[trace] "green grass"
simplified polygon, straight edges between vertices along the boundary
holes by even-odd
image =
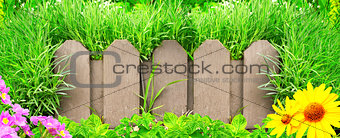
[[[64,94],[60,92],[63,88],[58,86],[63,86],[64,82],[57,77],[65,75],[60,73],[54,74],[53,71],[53,61],[54,53],[58,46],[51,43],[52,38],[51,38],[50,33],[54,30],[47,21],[42,21],[27,13],[15,14],[17,15],[12,14],[7,16],[12,20],[5,22],[5,27],[1,28],[0,37],[0,74],[6,82],[7,86],[11,87],[10,95],[15,102],[20,104],[31,111],[29,115],[39,115],[43,114],[48,115],[57,112],[57,108],[59,107],[59,97]]]
[[[179,3],[174,3],[170,2],[164,3],[156,3],[150,6],[142,5],[138,5],[133,9],[129,9],[112,4],[104,7],[102,3],[75,1],[69,0],[57,5],[49,9],[45,9],[43,5],[42,9],[38,9],[38,13],[44,20],[48,20],[57,30],[53,35],[54,39],[58,42],[69,39],[77,40],[81,42],[91,51],[104,51],[114,40],[121,39],[127,39],[132,43],[141,54],[141,58],[145,60],[149,58],[155,47],[159,46],[162,40],[177,40],[180,42],[188,42],[187,36],[188,33],[186,25],[185,12]],[[46,18],[46,16],[51,14],[55,15],[50,18]]]
[[[281,60],[274,62],[280,63],[280,73],[270,74],[271,79],[270,83],[276,87],[272,89],[274,98],[282,100],[287,96],[291,97],[298,90],[306,89],[307,83],[310,82],[316,87],[324,83],[328,87],[333,87],[332,92],[340,94],[340,80],[339,82],[340,74],[340,34],[339,27],[335,26],[330,26],[327,22],[328,15],[313,13],[302,17],[293,22],[285,24],[282,31],[285,35],[282,39],[282,44],[276,46],[279,52]]]

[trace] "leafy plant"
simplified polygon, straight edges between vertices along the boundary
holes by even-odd
[[[198,114],[191,115],[185,116],[185,115],[178,117],[172,113],[165,113],[163,120],[165,122],[155,120],[155,117],[148,113],[142,113],[142,116],[134,115],[130,118],[125,118],[121,120],[121,124],[114,129],[118,136],[127,137],[182,137],[245,137],[249,135],[249,131],[245,130],[246,122],[245,118],[240,114],[236,116],[231,124],[227,124],[219,120],[213,120],[207,116],[202,117]]]
[[[101,120],[97,115],[93,114],[86,120],[82,119],[80,124],[76,123],[68,118],[59,116],[59,120],[60,122],[65,124],[66,128],[70,133],[73,137],[82,138],[94,137],[109,138],[113,137],[116,134],[112,132],[114,131],[113,130],[109,130],[109,124],[103,124]]]
[[[143,112],[141,116],[135,115],[137,114],[134,115],[130,118],[124,118],[119,121],[123,124],[121,124],[114,129],[116,136],[135,137],[164,137],[165,131],[166,131],[162,125],[164,123],[161,121],[157,122],[155,119],[155,117],[149,113],[147,113]]]

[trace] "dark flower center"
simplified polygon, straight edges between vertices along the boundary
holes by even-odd
[[[307,121],[312,122],[317,122],[321,121],[324,116],[326,111],[325,110],[323,106],[321,104],[317,103],[313,102],[315,103],[309,103],[311,104],[307,105],[304,111],[304,116]]]
[[[281,122],[286,125],[289,124],[292,118],[293,117],[287,114],[286,114],[282,116]]]

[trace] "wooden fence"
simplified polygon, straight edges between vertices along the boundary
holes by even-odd
[[[208,115],[213,119],[219,119],[227,123],[230,117],[235,115],[240,108],[245,107],[242,111],[248,122],[247,128],[253,128],[254,124],[261,123],[268,113],[272,113],[271,106],[272,102],[271,98],[263,98],[268,91],[261,90],[257,87],[269,81],[265,75],[261,74],[260,68],[266,70],[268,67],[275,70],[273,64],[269,63],[267,67],[264,56],[277,58],[278,53],[267,40],[260,40],[253,43],[244,51],[244,60],[231,60],[230,53],[218,40],[207,40],[194,52],[194,60],[191,60],[180,44],[176,41],[172,40],[166,40],[154,51],[153,56],[154,63],[158,63],[158,68],[162,71],[156,70],[153,83],[155,91],[157,91],[170,82],[178,80],[187,79],[187,81],[183,81],[167,87],[156,101],[155,106],[163,105],[163,107],[153,112],[161,115],[165,112],[172,112],[177,115],[181,115],[189,111],[203,115]],[[115,40],[103,53],[103,60],[90,60],[90,53],[79,41],[67,40],[54,55],[59,59],[66,56],[72,55],[70,59],[59,64],[55,71],[58,71],[64,67],[72,73],[64,81],[78,87],[69,91],[65,91],[69,96],[62,99],[60,114],[79,122],[81,118],[87,118],[93,111],[88,107],[92,107],[97,113],[105,118],[105,123],[110,123],[112,128],[119,124],[119,120],[125,117],[130,117],[134,114],[139,112],[136,108],[141,105],[140,98],[136,95],[143,95],[151,70],[151,61],[140,62],[139,53],[129,41],[125,40]]]

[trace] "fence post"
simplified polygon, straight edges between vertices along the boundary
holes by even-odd
[[[104,108],[104,100],[103,86],[102,88],[103,82],[103,61],[101,60],[91,60],[90,63],[91,72],[90,70],[91,78],[91,108],[93,108],[95,112],[92,111],[91,113],[97,113],[97,115],[101,117],[103,116]],[[94,87],[95,85],[100,86],[98,87]]]
[[[233,71],[232,75],[231,73],[230,86],[231,97],[230,100],[230,113],[232,118],[236,115],[240,109],[240,114],[243,111],[241,110],[243,106],[243,60],[232,60],[231,63]]]
[[[266,66],[266,61],[263,56],[277,57],[278,53],[272,45],[266,40],[260,40],[255,42],[254,42],[246,49],[244,53],[244,57],[245,73],[243,77],[243,103],[245,107],[243,113],[247,120],[247,128],[252,128],[256,124],[261,124],[262,120],[266,118],[267,114],[272,113],[271,106],[272,102],[271,97],[264,97],[268,91],[262,90],[257,87],[268,82],[269,81],[266,75],[258,73],[264,73],[259,69],[266,71],[274,66],[268,62],[270,66]]]
[[[158,70],[155,71],[154,84],[155,92],[157,92],[168,83],[179,80],[187,79],[187,74],[186,76],[188,66],[187,65],[187,54],[180,44],[174,40],[165,40],[160,47],[156,48],[154,52],[154,64],[159,64],[158,69],[162,70],[161,74]],[[181,115],[186,112],[187,107],[187,81],[183,81],[172,85],[165,88],[162,93],[156,101],[154,107],[163,105],[163,107],[153,111],[156,113],[162,115],[166,112],[172,112],[177,115]]]
[[[58,61],[64,60],[66,57],[71,56],[70,60],[66,60],[57,65],[54,71],[57,72],[62,71],[65,66],[64,71],[70,70],[71,74],[67,76],[64,80],[67,84],[75,85],[77,88],[63,92],[69,96],[62,98],[60,102],[61,104],[61,109],[59,112],[60,115],[65,116],[79,123],[81,118],[85,119],[89,117],[90,113],[90,109],[88,108],[90,105],[90,87],[77,87],[82,84],[86,85],[90,85],[90,68],[89,61],[90,63],[89,55],[89,51],[79,42],[72,40],[66,40],[61,46],[55,53],[56,59]]]
[[[230,65],[230,52],[217,40],[207,40],[194,52],[194,112],[203,115],[201,116],[208,115],[213,119],[218,119],[227,122],[230,115],[230,67],[225,67],[225,70],[223,70],[224,65]]]
[[[110,128],[112,128],[120,124],[119,120],[125,117],[130,117],[134,114],[138,112],[137,108],[139,108],[139,97],[137,96],[140,92],[140,78],[138,70],[139,62],[139,53],[129,41],[125,40],[115,40],[103,53],[103,58],[104,80],[104,113],[105,123],[111,124]]]

